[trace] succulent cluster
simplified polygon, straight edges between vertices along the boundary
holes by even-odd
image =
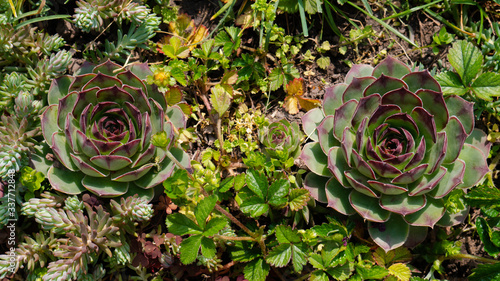
[[[290,157],[294,158],[294,159],[298,157],[300,153],[300,146],[303,135],[297,123],[291,123],[284,119],[279,121],[271,123],[268,127],[266,127],[261,131],[259,133],[260,142],[265,146],[265,150],[269,156],[285,161]]]
[[[148,20],[148,18],[154,16],[150,13],[150,9],[134,1],[120,0],[100,0],[80,1],[82,0],[76,2],[77,8],[75,9],[74,20],[76,26],[81,29],[87,32],[92,31],[90,30],[101,31],[106,27],[106,22],[114,19],[120,22],[126,20],[139,25]]]
[[[43,32],[39,32],[36,28],[26,25],[22,27],[16,28],[10,24],[0,24],[0,65],[6,65],[20,61],[26,64],[32,64],[41,54],[49,56],[52,51],[59,50],[64,44],[63,38],[58,35],[49,35]]]
[[[345,215],[358,214],[368,222],[368,230],[375,243],[387,251],[403,245],[410,246],[416,245],[424,239],[428,228],[437,225],[454,225],[464,220],[467,209],[454,213],[445,208],[445,198],[453,189],[467,189],[479,182],[488,171],[486,160],[490,148],[482,131],[474,129],[473,104],[457,96],[443,96],[440,85],[427,71],[412,72],[407,65],[389,57],[374,68],[368,65],[355,65],[346,76],[345,82],[327,89],[322,108],[309,111],[302,119],[305,132],[314,142],[306,144],[300,157],[312,172],[306,176],[304,184],[316,200],[328,203],[328,206]]]
[[[150,200],[154,194],[153,188],[168,178],[176,167],[175,162],[180,161],[185,167],[189,166],[185,152],[174,145],[175,132],[181,127],[185,127],[185,118],[180,108],[176,106],[168,107],[164,96],[154,87],[144,83],[144,79],[151,74],[147,64],[135,64],[125,69],[109,60],[99,65],[84,64],[76,76],[63,76],[53,81],[49,91],[48,99],[49,105],[41,116],[42,130],[46,143],[52,150],[54,157],[53,162],[48,161],[42,151],[38,157],[32,157],[38,171],[47,171],[47,176],[54,189],[67,194],[78,194],[86,190],[103,197],[127,196],[126,194],[138,194]],[[157,134],[162,134],[168,141],[166,147],[157,147],[151,143],[151,138]]]
[[[110,21],[115,21],[123,28],[119,28],[116,41],[112,42],[106,40],[104,45],[105,49],[104,52],[92,48],[92,51],[96,51],[95,55],[102,57],[109,57],[118,60],[123,60],[122,55],[130,55],[130,52],[137,47],[148,49],[146,41],[155,36],[162,20],[153,13],[152,14],[150,9],[143,5],[139,4],[143,1],[111,0],[91,0],[89,1],[79,1],[75,3],[79,6],[75,9],[74,22],[76,26],[86,32],[95,31],[104,31]],[[122,30],[127,24],[130,24],[127,32]]]
[[[27,159],[27,153],[29,153],[29,149],[35,144],[34,138],[40,134],[40,129],[29,125],[26,117],[21,119],[20,124],[15,117],[2,115],[0,125],[0,179],[6,176],[9,169],[14,169],[17,173],[24,164],[27,164],[22,161]]]
[[[101,205],[92,207],[86,203],[77,204],[78,198],[74,196],[65,199],[61,196],[46,192],[41,194],[41,198],[34,198],[23,204],[22,212],[25,216],[34,217],[44,230],[36,234],[34,238],[26,236],[15,251],[17,260],[15,272],[20,268],[25,268],[34,273],[36,268],[45,267],[49,269],[38,276],[45,280],[92,280],[84,279],[84,275],[97,276],[103,274],[102,265],[96,264],[100,255],[105,254],[109,257],[107,261],[111,263],[124,265],[131,262],[129,246],[122,233],[118,231],[122,225],[121,219],[126,221],[129,227],[134,227],[134,221],[142,221],[150,219],[152,211],[152,206],[136,196],[126,200],[122,200],[120,204],[111,199],[114,217]],[[13,272],[8,270],[9,255],[0,255],[0,277],[3,278]],[[128,248],[128,258],[123,259],[123,255],[113,255]],[[138,203],[138,206],[129,206],[133,203]]]

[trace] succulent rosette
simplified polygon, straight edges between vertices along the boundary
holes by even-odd
[[[173,157],[187,167],[189,163],[186,153],[174,145],[174,141],[176,128],[185,127],[185,118],[179,107],[167,107],[165,97],[154,87],[145,83],[146,76],[153,75],[146,64],[135,64],[125,68],[108,60],[104,63],[97,66],[85,63],[75,76],[63,76],[53,81],[48,94],[49,105],[41,116],[43,135],[55,158],[46,175],[54,189],[69,194],[78,194],[86,190],[103,197],[126,196],[136,194],[151,199],[154,194],[153,187],[159,184],[171,175],[176,166]],[[151,143],[152,136],[162,132],[170,142],[166,147],[157,147]]]
[[[443,97],[439,83],[426,71],[411,71],[409,67],[390,56],[374,68],[368,65],[354,65],[346,76],[345,82],[326,89],[322,107],[310,111],[302,117],[304,131],[314,141],[305,145],[300,156],[310,170],[304,181],[304,185],[315,199],[345,215],[358,214],[368,222],[368,231],[374,242],[387,251],[403,245],[412,247],[425,239],[428,228],[437,225],[450,226],[460,223],[466,216],[468,209],[453,213],[445,207],[445,196],[455,189],[466,189],[478,183],[488,171],[486,159],[490,149],[485,133],[474,128],[473,104],[453,95]]]
[[[259,133],[260,142],[265,146],[265,150],[268,155],[274,158],[286,160],[290,157],[294,158],[294,159],[298,157],[300,153],[300,144],[303,135],[297,123],[295,122],[291,123],[284,119],[273,123],[272,123],[261,131]]]

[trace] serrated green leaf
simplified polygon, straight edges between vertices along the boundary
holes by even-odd
[[[300,238],[299,234],[290,227],[292,226],[284,225],[279,225],[275,228],[276,236],[276,237],[279,243],[299,243],[301,239]]]
[[[229,191],[234,185],[235,180],[235,176],[231,176],[226,178],[220,183],[218,191],[222,193]]]
[[[490,237],[492,242],[496,247],[500,247],[500,231],[494,231],[491,233],[491,237]]]
[[[334,257],[331,261],[329,266],[332,267],[340,265],[343,265],[347,263],[348,259],[348,255],[345,250],[343,250]]]
[[[249,281],[265,281],[270,270],[270,266],[262,259],[255,259],[247,264],[244,269],[243,271],[245,279]]]
[[[330,58],[328,57],[320,57],[316,62],[319,67],[324,70],[326,70],[331,63]]]
[[[201,252],[204,257],[208,259],[211,259],[215,257],[216,251],[216,247],[214,241],[206,237],[202,237],[201,240]]]
[[[312,273],[309,279],[309,281],[328,281],[330,280],[326,272],[318,270]]]
[[[500,74],[493,72],[487,72],[482,74],[475,79],[471,86],[474,93],[480,98],[486,100],[492,100],[492,97],[500,96]]]
[[[436,75],[436,79],[439,83],[441,85],[442,91],[445,94],[452,94],[460,96],[463,95],[468,92],[468,89],[464,87],[463,83],[460,77],[456,73],[449,71],[445,71]]]
[[[484,246],[484,250],[490,255],[495,257],[499,255],[500,253],[500,249],[494,245],[492,241],[491,240],[491,229],[490,227],[484,218],[480,217],[479,216],[476,220],[476,228],[479,236]]]
[[[448,57],[450,63],[461,78],[464,85],[468,86],[477,75],[481,69],[483,58],[480,50],[471,43],[464,40],[454,42],[452,47],[449,52]]]
[[[227,220],[222,217],[217,217],[213,218],[206,224],[205,229],[203,233],[203,236],[209,237],[214,235],[224,228],[227,224]]]
[[[234,188],[237,191],[241,190],[245,184],[245,179],[246,175],[244,174],[240,174],[235,177]]]
[[[286,196],[288,195],[290,186],[290,182],[284,179],[279,179],[281,180],[274,181],[269,188],[268,192],[267,193],[267,199],[269,204],[276,207],[282,205],[284,205],[287,201]]]
[[[200,229],[205,229],[206,221],[208,217],[214,208],[217,200],[215,196],[211,195],[213,196],[206,197],[202,200],[198,204],[195,208],[194,212],[198,225],[202,228]]]
[[[173,59],[180,58],[186,58],[189,54],[189,48],[185,46],[182,46],[182,42],[181,39],[175,36],[172,36],[169,41],[169,44],[167,44],[163,45],[162,49],[163,53]]]
[[[340,280],[338,281],[346,280],[351,275],[354,270],[354,264],[352,263],[346,263],[346,264],[332,268],[328,268],[327,273],[330,274],[333,278],[333,280]]]
[[[290,244],[280,244],[269,251],[268,255],[266,258],[266,260],[270,265],[278,267],[283,267],[287,265],[290,261],[292,256],[292,245]]]
[[[261,252],[260,248],[253,243],[246,241],[235,241],[234,246],[230,248],[229,252],[233,261],[242,262],[248,262],[262,256],[262,252]]]
[[[377,279],[377,280],[385,278],[388,275],[389,271],[385,268],[376,265],[371,267],[367,265],[365,266],[357,265],[356,268],[357,272],[360,274],[363,279]]]
[[[186,86],[187,85],[187,81],[185,75],[185,73],[179,68],[172,68],[170,73],[172,77],[174,77],[176,81],[182,85],[182,86]]]
[[[190,264],[196,260],[202,241],[202,236],[200,235],[194,235],[182,240],[182,241],[180,245],[180,259],[182,263],[186,265]]]
[[[309,258],[309,262],[314,268],[322,270],[325,270],[328,266],[324,261],[321,255],[317,253],[312,253]]]
[[[213,107],[221,117],[224,113],[230,108],[232,98],[229,92],[227,92],[226,88],[219,84],[217,84],[210,89],[212,93],[210,96],[210,100]]]
[[[251,169],[247,171],[246,176],[246,181],[248,188],[260,198],[260,199],[265,200],[265,199],[267,195],[268,187],[268,182],[266,176],[255,170]]]
[[[401,263],[395,263],[388,268],[389,274],[394,276],[400,281],[409,281],[409,280],[411,276],[411,272],[410,268],[406,265]]]
[[[202,234],[202,229],[197,224],[186,216],[180,213],[173,213],[175,214],[168,215],[166,221],[167,226],[169,232],[175,235],[196,234]]]
[[[234,246],[230,248],[229,252],[233,261],[242,262],[248,262],[262,256],[262,252],[261,252],[260,248],[253,243],[246,241],[235,241]]]
[[[337,234],[339,234],[340,239],[348,235],[347,234],[345,229],[343,226],[337,225],[330,223],[322,223],[324,224],[314,226],[312,228],[317,235],[321,237],[328,238],[326,237],[330,238]]]
[[[297,211],[302,209],[303,207],[307,205],[307,203],[310,199],[310,194],[308,190],[301,188],[291,189],[288,199],[289,200],[288,205],[289,205],[291,210],[293,211]]]
[[[307,251],[303,243],[299,243],[301,244],[293,244],[292,247],[292,262],[295,272],[301,272],[303,268],[304,265],[307,264],[307,256],[306,251]]]
[[[477,268],[473,269],[473,274],[468,277],[468,281],[500,281],[500,263],[496,263],[494,264],[478,264]]]
[[[485,186],[480,186],[470,190],[465,196],[468,205],[475,207],[486,206],[493,206],[500,205],[500,190],[497,188],[492,188]]]
[[[246,198],[243,202],[240,207],[241,211],[245,213],[250,214],[250,216],[255,218],[256,217],[260,216],[267,212],[269,209],[269,205],[262,199],[256,196]]]
[[[373,253],[373,258],[376,263],[381,266],[384,267],[387,265],[397,262],[406,262],[410,261],[412,257],[410,252],[407,248],[401,247],[385,252],[382,248],[378,247]]]

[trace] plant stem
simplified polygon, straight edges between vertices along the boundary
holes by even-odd
[[[231,236],[215,235],[212,237],[225,240],[236,241],[257,241],[254,238],[250,237],[240,237],[236,236],[236,237]]]
[[[499,263],[500,261],[498,260],[488,258],[480,257],[469,254],[463,254],[459,253],[461,254],[456,254],[445,257],[440,258],[441,261],[453,259],[469,259],[485,263],[489,263],[493,264],[495,263]]]
[[[302,281],[308,279],[310,277],[311,273],[309,273],[307,274],[302,276],[294,280],[295,281]]]
[[[222,124],[221,126],[222,120],[220,115],[219,117],[217,113],[217,118],[216,127],[217,135],[219,142],[220,147],[221,155],[225,155],[226,154],[225,150],[223,146],[224,143],[222,131]]]
[[[255,241],[258,241],[262,248],[262,240],[260,236],[253,232],[244,225],[235,217],[224,209],[218,204],[217,205],[216,203],[215,208],[216,209],[227,217],[249,235],[255,239]],[[184,167],[171,153],[171,152],[167,150],[166,153],[168,158],[174,162],[178,167],[186,171],[188,176],[192,181],[196,181],[196,180],[189,170]],[[201,191],[203,195],[208,197],[209,195],[202,186]],[[265,251],[265,245],[264,243],[264,248],[261,250]]]

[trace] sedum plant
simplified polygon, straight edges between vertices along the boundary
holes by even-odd
[[[305,145],[300,156],[311,171],[305,178],[304,184],[314,198],[345,215],[358,214],[368,222],[368,230],[375,243],[386,251],[405,245],[411,247],[425,240],[428,228],[436,225],[451,226],[459,223],[466,217],[467,207],[458,208],[456,204],[450,204],[447,195],[455,189],[464,191],[479,182],[488,171],[486,160],[490,147],[486,142],[486,136],[482,131],[474,129],[473,104],[455,95],[443,97],[440,86],[427,70],[412,72],[407,65],[389,57],[374,68],[368,65],[354,65],[346,76],[345,82],[327,89],[321,108],[309,111],[302,119],[305,132],[314,141]],[[452,205],[456,208],[446,208]]]
[[[48,146],[52,149],[54,161],[50,162],[40,155],[33,158],[38,171],[45,171],[52,186],[55,190],[68,194],[78,194],[86,190],[103,197],[114,197],[129,194],[137,194],[150,200],[154,195],[153,188],[171,175],[179,160],[185,167],[189,165],[186,153],[174,145],[175,130],[185,126],[185,117],[178,106],[167,107],[165,98],[156,88],[144,83],[145,78],[152,74],[146,64],[135,64],[125,69],[109,60],[96,66],[85,63],[76,76],[63,76],[53,81],[48,96],[49,105],[41,117],[43,135]],[[161,134],[167,141],[164,147],[155,147],[150,140],[157,134]]]

